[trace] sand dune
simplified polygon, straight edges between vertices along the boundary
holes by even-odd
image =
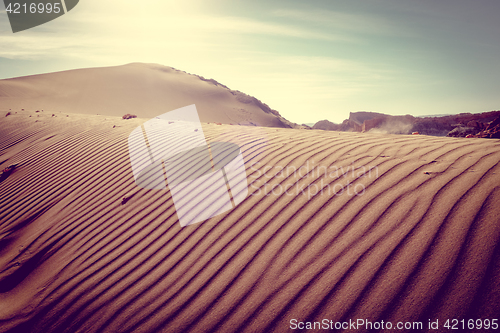
[[[0,104],[3,108],[41,110],[48,112],[66,112],[99,115],[120,116],[129,113],[144,118],[151,118],[163,113],[191,104],[196,104],[202,121],[209,122],[276,127],[291,127],[295,125],[282,117],[277,112],[255,98],[238,91],[232,90],[212,79],[207,79],[165,66],[155,64],[133,63],[127,65],[110,67],[81,69],[0,80]]]
[[[441,330],[446,319],[495,319],[500,312],[500,142],[495,140],[371,134],[202,124],[207,140],[237,142],[244,156],[250,194],[236,208],[198,224],[180,228],[169,190],[146,190],[135,186],[128,155],[127,139],[132,130],[148,119],[123,120],[117,117],[22,111],[4,118],[5,108],[0,116],[0,167],[17,164],[16,169],[0,182],[0,332],[286,332],[296,322],[367,320],[373,322],[422,322],[426,330],[429,321],[439,320]],[[356,332],[367,331],[362,326]]]

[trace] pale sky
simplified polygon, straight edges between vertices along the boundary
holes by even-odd
[[[436,0],[262,1],[173,1],[81,0],[74,9],[58,19],[32,29],[13,34],[2,3],[0,15],[0,78],[5,78],[79,68],[121,65],[132,62],[157,63],[214,79],[232,89],[239,90],[258,98],[293,122],[311,123],[324,119],[340,122],[354,111],[372,111],[396,115],[401,114],[423,115],[500,110],[500,0]]]

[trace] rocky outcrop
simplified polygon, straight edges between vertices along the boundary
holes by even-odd
[[[360,123],[357,121],[350,119],[346,119],[342,124],[342,129],[348,131],[362,132],[362,123]]]
[[[430,120],[421,120],[413,124],[412,131],[423,135],[440,136],[445,136],[453,129],[450,124],[445,124],[437,122]]]
[[[446,135],[449,137],[465,137],[469,135],[473,135],[477,133],[477,129],[473,127],[461,126],[457,126]]]
[[[471,138],[469,137],[484,138],[493,138],[500,139],[500,117],[497,117],[496,119],[486,124],[482,123],[479,123],[479,124],[476,128],[480,130],[476,133],[467,135],[466,137]]]
[[[342,129],[341,130],[342,125],[336,124],[327,120],[322,120],[313,125],[312,129],[328,130],[333,131],[341,131]]]
[[[387,122],[387,118],[386,116],[380,117],[381,116],[374,118],[365,120],[362,125],[361,127],[361,131],[364,132],[370,131],[371,129],[383,127],[381,126]]]
[[[384,118],[388,116],[388,115],[380,113],[372,112],[361,111],[359,112],[350,112],[349,116],[349,120],[358,124],[361,125],[367,120],[373,119],[376,118]]]

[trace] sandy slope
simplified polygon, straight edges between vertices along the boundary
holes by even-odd
[[[37,332],[133,332],[154,331],[177,332],[289,332],[291,319],[306,321],[362,319],[385,322],[438,320],[442,326],[447,318],[497,318],[500,311],[500,141],[494,140],[364,134],[203,124],[207,139],[237,142],[243,149],[250,194],[237,208],[199,224],[180,228],[169,192],[136,188],[128,159],[127,136],[146,119],[121,120],[117,117],[36,113],[31,109],[5,118],[0,109],[0,161],[2,167],[18,163],[17,169],[0,183],[0,331]],[[122,204],[124,195],[130,200]]]
[[[187,105],[196,104],[202,121],[277,127],[287,127],[287,121],[254,98],[239,92],[231,90],[213,80],[208,80],[165,66],[154,64],[135,63],[126,65],[110,67],[81,69],[0,80],[0,104],[2,108],[43,110],[47,112],[66,112],[120,116],[129,113],[145,118],[150,118]]]

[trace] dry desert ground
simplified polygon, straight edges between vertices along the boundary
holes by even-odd
[[[423,322],[423,331],[430,331],[427,323],[439,320],[440,332],[447,319],[500,319],[500,140],[339,132],[202,123],[207,141],[230,141],[242,147],[249,193],[237,207],[200,223],[181,227],[169,191],[137,188],[131,169],[127,141],[130,132],[148,119],[140,118],[124,120],[117,116],[86,115],[21,108],[0,110],[0,161],[3,172],[0,185],[0,332],[290,332],[315,322],[342,323],[360,319],[374,323]],[[363,326],[355,330],[345,326],[343,331],[361,332],[370,330]]]

